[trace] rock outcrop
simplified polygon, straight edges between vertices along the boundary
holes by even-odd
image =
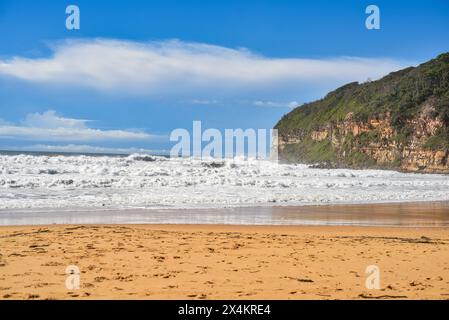
[[[351,83],[330,93],[323,99],[297,108],[283,117],[276,126],[279,134],[279,156],[288,161],[311,163],[332,167],[372,168],[389,168],[415,172],[449,173],[449,54],[443,54],[437,58],[415,68],[410,68],[393,73],[380,80],[363,84]]]

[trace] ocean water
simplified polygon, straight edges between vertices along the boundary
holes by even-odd
[[[295,206],[329,204],[363,204],[389,202],[449,201],[449,176],[443,175],[404,173],[381,170],[315,169],[305,165],[279,164],[267,161],[237,159],[224,161],[218,160],[202,161],[189,158],[170,158],[159,156],[132,155],[128,156],[94,155],[16,154],[0,154],[0,210],[35,209],[65,209],[76,208],[84,210],[125,209],[182,209],[227,208],[266,206]]]

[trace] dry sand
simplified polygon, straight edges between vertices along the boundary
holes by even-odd
[[[447,228],[305,227],[301,226],[235,226],[213,225],[127,225],[75,226],[55,225],[34,227],[0,227],[0,299],[241,299],[449,299],[449,233]],[[377,265],[380,270],[380,290],[365,288],[366,277],[365,270],[368,265]],[[68,290],[65,285],[67,265],[77,265],[80,270],[80,289]]]

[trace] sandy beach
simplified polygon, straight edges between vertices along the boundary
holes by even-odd
[[[449,234],[447,228],[404,228],[329,226],[254,226],[212,225],[52,225],[48,226],[20,226],[0,227],[0,299],[449,299]],[[80,269],[80,289],[66,289],[66,268],[71,264]],[[368,265],[378,266],[380,273],[380,289],[366,289],[365,282],[368,276],[365,272]]]

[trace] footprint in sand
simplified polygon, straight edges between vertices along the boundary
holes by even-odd
[[[100,276],[101,277],[95,277],[94,280],[96,282],[102,282],[106,280],[108,280],[108,278]]]

